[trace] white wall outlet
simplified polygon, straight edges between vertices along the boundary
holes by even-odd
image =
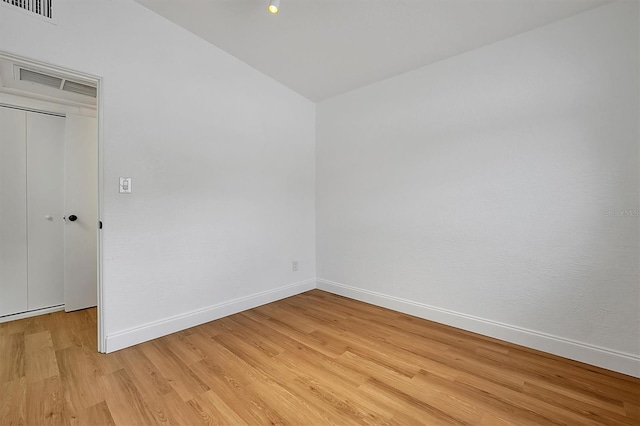
[[[129,177],[120,177],[119,180],[119,193],[124,194],[130,194],[132,193],[131,186],[131,180],[133,180]]]
[[[293,272],[297,272],[298,270],[298,261],[292,261],[292,270]]]

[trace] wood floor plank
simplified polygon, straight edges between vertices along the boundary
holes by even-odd
[[[176,333],[165,337],[164,340],[170,350],[186,365],[199,361],[205,358],[205,354],[190,342],[189,337],[192,333],[187,334],[183,333]]]
[[[88,327],[80,316],[80,312],[74,313],[74,315],[69,315],[63,311],[44,316],[49,318],[49,324],[55,351],[67,348],[74,347],[81,347],[83,343],[83,338],[87,332],[95,336],[95,327]],[[97,346],[93,346],[95,349]]]
[[[367,374],[363,374],[344,365],[336,360],[332,360],[326,357],[318,356],[301,355],[298,353],[292,354],[286,352],[277,356],[278,359],[284,362],[291,371],[296,373],[298,379],[303,378],[316,381],[325,385],[330,386],[336,391],[341,393],[347,398],[356,398],[363,405],[369,405],[365,400],[361,400],[357,389],[370,378]]]
[[[300,351],[296,352],[285,352],[275,357],[280,361],[284,363],[291,372],[298,376],[303,375],[319,378],[323,377],[330,379],[335,382],[345,383],[356,388],[368,379],[368,375],[364,374],[345,366],[339,362],[319,354],[314,354],[313,351]]]
[[[501,425],[512,424],[640,425],[640,379],[486,337],[317,290],[313,290],[110,354],[97,354],[96,308],[70,313],[61,312],[0,324],[0,425],[234,425],[291,424],[328,425],[431,425],[450,424]]]
[[[289,376],[291,373],[280,360],[269,355],[260,348],[258,348],[252,344],[246,342],[241,338],[232,333],[226,333],[214,337],[214,340],[231,352],[244,362],[250,366],[252,371],[257,373],[257,379],[261,379],[265,378],[270,379]]]
[[[202,395],[207,399],[218,401],[221,407],[225,407],[225,417],[230,419],[234,417],[240,418],[244,424],[284,424],[285,422],[279,413],[272,407],[267,404],[263,396],[256,393],[248,386],[237,386],[233,383],[229,382],[224,378],[219,376],[214,378],[215,381],[211,387],[215,392],[209,391]],[[236,414],[231,416],[229,410]]]
[[[70,425],[74,426],[101,425],[106,426],[115,426],[116,424],[111,414],[109,407],[105,401],[102,401],[94,405],[83,409],[78,412],[77,415],[71,418]]]
[[[271,317],[273,318],[277,318],[291,327],[305,334],[309,334],[317,329],[321,323],[313,318],[303,314],[297,309],[288,304],[289,301],[285,299],[281,305],[280,303],[275,310],[272,310]]]
[[[377,413],[369,412],[364,409],[356,403],[347,399],[332,387],[312,378],[304,376],[300,376],[287,384],[287,388],[302,396],[305,401],[319,411],[323,412],[323,419],[326,423],[335,424],[351,424],[356,425],[373,424],[377,417]]]
[[[590,406],[595,407],[622,415],[626,415],[625,403],[621,400],[609,398],[602,394],[595,393],[578,388],[560,385],[553,381],[540,379],[531,379],[526,378],[525,387],[532,385],[544,390],[544,392],[559,394],[561,397],[565,397],[588,404]]]
[[[28,382],[38,382],[51,377],[59,375],[59,371],[50,331],[43,331],[31,334],[25,334],[25,374]]]
[[[26,425],[26,406],[27,398],[26,394],[27,384],[25,376],[9,382],[1,383],[0,386],[0,425]]]
[[[490,413],[513,424],[557,424],[563,422],[555,422],[527,406],[520,406],[503,397],[502,393],[496,394],[485,392],[483,387],[478,388],[468,384],[465,378],[461,380],[457,378],[453,380],[445,379],[437,375],[430,374],[425,372],[419,372],[412,380],[418,384],[422,383],[422,386],[437,389],[444,393],[455,395],[470,404],[476,406],[483,414],[483,419],[486,413]],[[482,378],[475,377],[475,379],[482,380]]]
[[[599,405],[594,405],[565,395],[565,394],[552,391],[547,388],[541,387],[531,383],[526,383],[523,392],[526,395],[531,396],[537,399],[559,408],[567,407],[569,410],[578,415],[603,424],[618,425],[623,425],[627,423],[626,415],[604,409]]]
[[[187,401],[209,390],[209,388],[196,374],[171,351],[168,344],[163,340],[155,340],[140,345],[140,349],[157,369],[162,376],[166,379],[177,394],[181,397],[183,401]]]
[[[493,395],[495,399],[518,408],[529,410],[545,419],[545,423],[593,425],[598,423],[571,412],[570,407],[557,407],[537,398],[530,398],[526,395],[522,393],[506,387],[502,387],[499,385],[486,379],[466,373],[462,373],[456,381],[462,383],[471,389],[475,389],[474,394],[477,394],[480,389],[486,394]]]
[[[333,341],[327,342],[311,334],[306,334],[289,325],[285,322],[281,321],[277,318],[268,317],[257,310],[243,312],[243,314],[257,321],[265,320],[264,326],[272,329],[287,337],[296,341],[299,345],[306,346],[329,357],[335,357],[346,351],[346,346],[339,344]]]
[[[262,373],[254,369],[247,361],[240,358],[226,347],[211,339],[198,334],[194,334],[188,338],[196,345],[202,348],[208,354],[206,358],[190,365],[189,368],[202,380],[211,388],[212,383],[217,382],[218,376],[223,377],[235,386],[244,386],[262,378]]]
[[[69,347],[56,352],[56,357],[60,374],[64,389],[64,395],[68,410],[72,413],[76,414],[103,401],[104,397],[100,387],[95,382],[98,371],[95,361],[94,354],[77,347]]]
[[[9,335],[17,333],[24,333],[25,326],[24,325],[24,320],[16,320],[10,321],[0,323],[0,337]]]
[[[325,331],[315,331],[313,335],[323,340],[337,340],[343,343],[349,352],[366,359],[375,359],[377,363],[385,365],[388,368],[406,376],[411,376],[416,373],[419,369],[427,366],[427,361],[421,356],[375,339],[364,337],[356,332],[348,331],[338,336]]]
[[[95,376],[99,374],[99,367],[97,361],[97,354],[95,351],[87,350],[81,347],[69,347],[55,352],[56,360],[61,377],[74,378],[78,380],[87,376]]]
[[[507,419],[502,417],[498,414],[494,413],[485,413],[478,424],[480,426],[510,426],[515,424]]]
[[[281,344],[275,344],[273,340],[268,339],[262,332],[265,327],[261,327],[257,333],[256,325],[251,321],[246,319],[240,314],[236,314],[228,319],[236,325],[230,334],[233,334],[245,342],[256,348],[266,356],[276,356],[284,350]],[[215,341],[218,337],[217,335],[214,339]],[[228,333],[223,335],[230,335]]]
[[[637,384],[634,380],[629,381],[629,375],[614,381],[610,379],[618,373],[611,372],[574,361],[562,359],[545,354],[533,358],[529,349],[511,347],[508,354],[500,355],[484,353],[480,360],[485,363],[495,365],[518,374],[530,380],[535,380],[539,378],[546,382],[558,384],[565,387],[580,390],[587,394],[591,394],[605,401],[609,401],[621,405],[621,401],[637,399]],[[614,398],[606,397],[613,394]]]
[[[367,416],[360,415],[360,420],[366,423],[384,424],[388,422],[394,414],[394,410],[381,404],[377,394],[370,393],[363,391],[361,384],[356,385],[352,382],[345,381],[340,377],[333,376],[330,371],[314,370],[307,368],[308,364],[295,367],[300,373],[293,385],[300,384],[313,387],[315,389],[320,386],[331,390],[331,394],[341,405],[357,407],[363,413],[367,413]],[[288,389],[292,384],[290,381],[284,387]],[[317,409],[323,409],[320,405]]]
[[[308,375],[312,369],[317,369],[324,374],[334,375],[345,381],[351,382],[356,385],[361,384],[366,379],[360,376],[352,370],[346,370],[339,364],[334,361],[334,358],[307,346],[298,341],[271,328],[270,323],[262,324],[255,321],[251,318],[245,316],[241,323],[246,329],[245,333],[248,335],[261,335],[270,340],[279,342],[279,345],[284,351],[274,356],[274,360],[278,360],[288,362],[287,369],[291,371],[297,370],[291,366],[296,364],[298,371],[301,367]],[[281,376],[287,376],[289,372],[285,370]],[[339,353],[343,353],[346,347],[339,349]],[[256,363],[260,361],[256,359]]]
[[[461,425],[468,423],[460,418],[457,410],[449,412],[444,411],[434,404],[434,399],[421,398],[417,398],[405,392],[403,387],[397,387],[376,379],[371,378],[366,387],[372,391],[386,396],[388,401],[392,401],[399,409],[399,411],[412,414],[413,418],[422,418],[421,424],[452,424]]]
[[[65,409],[64,391],[62,383],[58,375],[34,382],[27,381],[27,397],[26,399],[27,425],[66,425],[70,424],[70,417]]]
[[[25,335],[23,331],[18,333],[0,335],[0,384],[11,381],[17,380],[25,375]]]
[[[123,369],[104,376],[100,376],[98,380],[102,388],[103,393],[111,415],[116,424],[121,425],[152,425],[156,424],[155,418],[141,395],[132,379],[128,374],[126,370]]]
[[[481,416],[473,407],[462,400],[452,401],[448,398],[443,397],[441,392],[426,386],[416,385],[412,379],[414,375],[408,377],[377,363],[373,360],[360,357],[348,351],[341,355],[339,361],[363,373],[369,372],[370,376],[368,383],[373,384],[383,391],[389,392],[393,389],[396,396],[401,397],[411,405],[418,407],[428,412],[430,416],[441,421],[464,424],[479,420]],[[430,401],[425,403],[425,397]]]
[[[627,402],[624,403],[625,413],[628,418],[636,420],[639,425],[640,423],[640,397],[637,403],[633,403]]]
[[[175,392],[171,392],[154,399],[148,402],[149,408],[156,418],[156,421],[160,424],[168,424],[174,426],[190,425],[188,426],[206,425],[205,419],[201,416],[195,408],[183,401],[181,397]]]
[[[98,375],[105,375],[113,373],[117,371],[125,368],[125,364],[122,359],[124,352],[120,351],[107,354],[95,353],[96,364],[98,369]],[[84,350],[95,351],[97,346],[92,345],[89,347],[85,347]]]
[[[249,385],[249,390],[256,394],[262,395],[266,402],[278,412],[287,423],[292,424],[304,424],[323,423],[324,418],[321,410],[311,404],[294,391],[285,386],[274,382],[261,381],[257,381]]]
[[[169,383],[154,364],[146,357],[139,346],[135,346],[126,351],[122,352],[120,356],[122,360],[128,375],[135,384],[135,386],[144,399],[151,399],[169,393],[172,389]]]
[[[247,423],[236,411],[225,402],[217,392],[211,390],[189,401],[189,405],[199,412],[201,418],[205,419],[206,424],[215,425],[242,425]]]

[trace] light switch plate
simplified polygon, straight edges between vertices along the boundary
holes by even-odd
[[[132,193],[131,186],[131,180],[133,180],[129,177],[120,177],[119,180],[119,193],[124,194],[130,194]]]

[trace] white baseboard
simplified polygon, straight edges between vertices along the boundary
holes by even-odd
[[[29,311],[8,315],[0,317],[0,323],[18,320],[46,314],[64,310],[65,306],[64,304],[60,305]]]
[[[520,345],[640,378],[640,357],[536,331],[472,316],[400,298],[318,278],[295,283],[272,290],[255,294],[139,326],[109,335],[106,339],[106,353],[111,352],[192,327],[249,309],[269,303],[316,288],[332,293],[390,309]],[[50,311],[39,310],[32,313],[19,314],[21,318],[64,309],[58,306]],[[7,320],[20,319],[16,316],[0,317],[0,322]]]
[[[325,291],[422,318],[480,334],[538,350],[600,367],[636,377],[640,377],[640,357],[635,355],[620,352],[552,335],[480,318],[400,298],[366,290],[318,278],[316,282],[316,287]]]
[[[315,288],[315,278],[271,290],[232,300],[223,303],[156,321],[106,336],[106,353],[112,352],[150,340],[192,327],[243,311],[301,293]]]

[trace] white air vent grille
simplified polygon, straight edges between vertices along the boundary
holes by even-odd
[[[43,17],[51,19],[52,17],[52,4],[53,0],[2,0],[2,2]]]
[[[62,90],[66,91],[80,94],[92,97],[97,97],[97,89],[94,87],[72,81],[66,80],[63,85]]]
[[[20,80],[25,81],[41,84],[59,89],[62,84],[62,79],[60,78],[20,68]]]
[[[97,97],[97,88],[89,83],[84,83],[69,80],[56,76],[15,66],[15,74],[16,78],[22,81],[44,85],[60,90],[90,97],[95,98]]]

